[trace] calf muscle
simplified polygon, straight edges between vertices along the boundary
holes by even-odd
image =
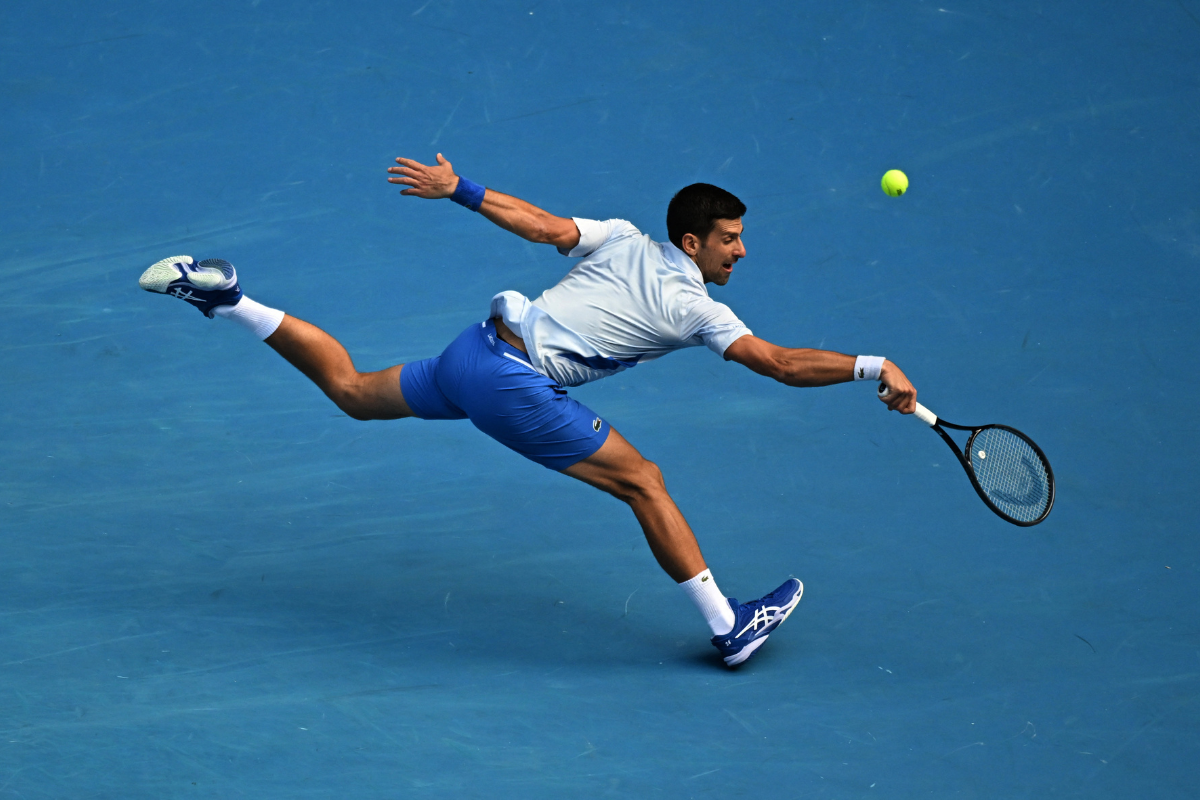
[[[647,460],[613,428],[604,445],[590,457],[567,468],[563,473],[608,492],[630,506],[659,565],[677,582],[687,581],[707,568],[693,532],[666,489],[662,474],[657,465]]]

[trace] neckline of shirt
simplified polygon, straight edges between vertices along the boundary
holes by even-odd
[[[703,287],[703,276],[699,268],[691,258],[679,248],[669,241],[660,243],[664,253],[668,260],[696,281]]]

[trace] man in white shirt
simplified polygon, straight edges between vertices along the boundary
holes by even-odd
[[[782,348],[756,337],[728,307],[709,298],[705,284],[725,285],[746,251],[742,241],[744,205],[729,192],[703,183],[681,189],[668,206],[668,243],[655,243],[625,220],[599,221],[558,217],[517,198],[481,186],[457,175],[440,153],[434,166],[399,157],[388,181],[405,186],[402,194],[429,199],[450,198],[527,240],[555,245],[562,254],[583,259],[556,285],[532,301],[511,290],[494,296],[488,319],[465,330],[440,356],[371,373],[358,373],[344,347],[321,329],[243,296],[232,264],[216,258],[196,263],[188,256],[169,257],[149,267],[139,280],[142,288],[182,298],[210,317],[221,316],[245,325],[319,386],[345,413],[356,419],[469,419],[481,430],[527,458],[606,491],[630,505],[660,566],[681,586],[710,624],[714,644],[729,667],[745,662],[797,605],[804,587],[794,577],[762,599],[742,604],[720,593],[690,527],[668,493],[660,471],[597,414],[568,396],[565,388],[611,375],[681,348],[702,345],[757,372],[792,386],[821,386],[853,380],[882,381],[891,391],[884,401],[890,409],[912,414],[917,392],[898,367],[881,357],[844,355],[830,351]]]

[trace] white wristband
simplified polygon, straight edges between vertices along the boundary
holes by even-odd
[[[879,380],[881,371],[885,358],[876,356],[859,355],[856,359],[854,369],[854,380],[858,381],[862,380],[873,381]]]

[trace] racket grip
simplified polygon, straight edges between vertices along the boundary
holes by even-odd
[[[916,403],[916,407],[914,413],[915,417],[926,424],[931,427],[937,423],[938,419],[937,415],[919,403]],[[879,397],[886,398],[891,392],[885,384],[880,383],[877,393]]]

